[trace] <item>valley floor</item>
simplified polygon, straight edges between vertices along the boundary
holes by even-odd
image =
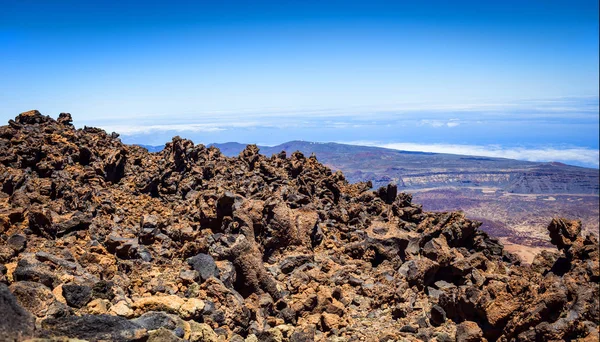
[[[496,237],[500,238],[507,248],[522,257],[524,262],[529,263],[533,259],[534,255],[545,249],[554,249],[549,240],[546,228],[552,217],[565,217],[582,220],[584,230],[597,233],[599,228],[599,199],[598,195],[578,194],[515,194],[505,192],[498,188],[482,187],[458,188],[434,188],[411,190],[406,190],[412,193],[416,203],[421,203],[424,209],[430,211],[452,211],[461,210],[470,218],[483,222],[481,229]]]

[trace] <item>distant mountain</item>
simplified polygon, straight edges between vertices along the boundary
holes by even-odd
[[[361,146],[333,143],[318,143],[302,141],[292,141],[272,147],[260,146],[261,153],[269,156],[284,151],[291,153],[298,150],[308,156],[314,153],[319,160],[333,169],[343,171],[347,179],[352,182],[365,181],[372,181],[375,188],[395,181],[398,186],[407,190],[415,189],[436,188],[441,186],[470,187],[494,186],[511,193],[536,194],[574,193],[581,194],[599,194],[599,170],[566,165],[561,163],[546,163],[522,161],[510,159],[395,150],[377,147]],[[222,153],[228,156],[236,156],[245,148],[245,144],[232,142],[221,144],[210,144],[220,149]]]
[[[275,146],[259,146],[261,153],[268,156],[284,151],[290,154],[295,151],[299,151],[308,156],[314,153],[320,161],[335,170],[342,170],[350,182],[371,181],[374,187],[384,186],[391,182],[397,183],[399,187],[408,190],[447,187],[497,187],[509,193],[534,194],[600,194],[599,171],[595,169],[572,166],[560,163],[546,163],[522,161],[511,159],[396,150],[377,147],[352,145],[335,143],[319,143],[303,141],[291,141]],[[247,145],[234,142],[209,144],[218,148],[227,156],[237,156]],[[155,146],[139,145],[153,152],[161,151],[164,146]]]
[[[156,145],[158,146],[151,145],[135,144],[133,145],[139,146],[145,148],[150,152],[159,152],[164,149],[164,145]]]

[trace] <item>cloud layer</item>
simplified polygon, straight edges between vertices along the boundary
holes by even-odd
[[[582,165],[592,165],[599,168],[600,151],[594,149],[579,147],[560,148],[552,147],[539,147],[535,148],[515,147],[505,147],[494,145],[468,145],[446,144],[428,144],[406,143],[382,143],[363,141],[358,142],[350,142],[353,144],[375,146],[399,150],[455,154],[504,158],[530,161],[549,162],[555,161],[575,163]]]
[[[198,113],[194,114],[125,116],[121,118],[107,117],[97,120],[75,115],[77,126],[94,126],[120,133],[124,142],[154,145],[160,145],[177,135],[193,140],[197,143],[236,142],[275,145],[292,140],[323,142],[336,141],[340,142],[361,141],[363,145],[372,145],[405,150],[499,157],[532,161],[556,161],[588,167],[598,167],[599,112],[600,102],[597,97],[569,98],[455,105],[417,104],[406,104],[395,107],[379,106],[339,108],[267,108],[263,110],[244,110],[233,112]]]

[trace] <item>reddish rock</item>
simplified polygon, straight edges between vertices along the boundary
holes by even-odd
[[[600,275],[598,240],[595,235],[582,236],[581,222],[554,218],[547,229],[558,251],[539,254],[531,267],[519,265],[495,239],[478,229],[480,223],[467,219],[463,213],[427,213],[393,184],[372,192],[368,183],[349,184],[341,172],[333,172],[315,158],[298,152],[265,157],[251,144],[236,158],[225,157],[219,150],[176,137],[161,151],[153,154],[141,147],[122,144],[116,133],[109,134],[98,128],[77,129],[66,112],[56,120],[30,110],[0,129],[0,316],[9,318],[0,324],[0,339],[53,336],[94,340],[136,340],[245,341],[408,340],[598,340]],[[34,314],[41,328],[34,330]]]

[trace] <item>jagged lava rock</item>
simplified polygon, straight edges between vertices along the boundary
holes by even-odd
[[[188,340],[193,341],[314,341],[399,340],[478,341],[598,340],[600,279],[598,241],[596,235],[582,235],[581,222],[556,218],[548,225],[549,236],[558,249],[538,255],[532,266],[524,266],[497,241],[478,229],[480,223],[465,218],[462,213],[428,213],[392,184],[372,192],[368,183],[349,184],[341,172],[333,172],[310,155],[281,153],[268,157],[259,154],[256,146],[250,145],[235,158],[227,158],[217,149],[176,137],[160,152],[150,153],[142,147],[122,144],[117,134],[90,127],[75,128],[69,113],[61,113],[56,120],[32,110],[21,114],[0,129],[0,317],[0,339],[17,340],[32,337],[128,341]]]

